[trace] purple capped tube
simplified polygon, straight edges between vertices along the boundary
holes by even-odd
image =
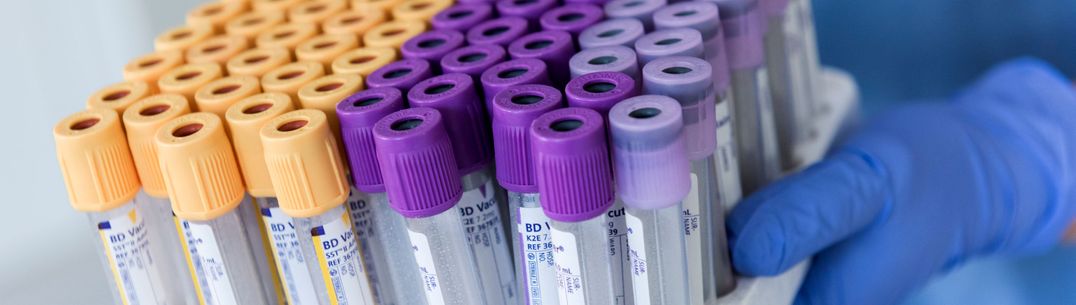
[[[702,58],[704,51],[701,34],[697,30],[686,28],[672,29],[655,31],[643,36],[635,42],[635,50],[641,64],[644,65],[655,59],[672,56],[688,56]]]
[[[654,12],[668,4],[668,0],[612,0],[605,4],[603,8],[606,16],[611,19],[622,18],[629,18],[639,20],[644,26],[646,32],[654,30],[653,15]]]
[[[583,50],[573,55],[569,62],[570,71],[573,79],[577,78],[582,75],[597,72],[618,72],[626,74],[636,81],[641,88],[641,76],[636,53],[630,48],[622,46],[607,46],[588,49]]]
[[[493,17],[494,13],[492,5],[484,3],[458,3],[440,12],[433,17],[430,22],[433,29],[440,30],[452,30],[465,32],[484,21]]]
[[[640,90],[636,85],[636,81],[626,74],[617,72],[595,72],[586,74],[572,80],[565,88],[568,103],[569,107],[580,107],[595,110],[605,119],[609,111],[615,104],[639,94]]]
[[[545,62],[550,75],[550,79],[555,87],[564,86],[570,79],[570,75],[568,63],[575,50],[571,36],[568,32],[560,31],[544,31],[525,35],[509,45],[508,52],[513,59],[528,58],[532,58],[539,59]]]
[[[637,39],[646,33],[645,28],[640,20],[628,18],[620,18],[606,20],[592,25],[581,32],[578,36],[578,42],[580,49],[584,50],[592,48],[611,46],[619,46],[632,47]]]
[[[546,31],[564,31],[576,36],[588,27],[603,20],[604,16],[603,10],[597,6],[590,4],[570,4],[553,9],[543,13],[539,20],[542,29]]]
[[[448,54],[442,58],[441,63],[442,68],[445,74],[458,73],[463,73],[477,80],[483,72],[492,66],[505,60],[506,58],[506,53],[503,47],[496,45],[471,45],[456,50]]]
[[[557,0],[498,0],[495,5],[496,9],[502,17],[512,16],[524,18],[528,21],[528,25],[531,31],[537,31],[541,29],[539,22],[541,15],[557,6]]]
[[[546,69],[546,65],[543,61],[536,59],[514,59],[497,64],[483,72],[480,78],[486,103],[487,110],[492,111],[492,103],[493,99],[498,93],[511,87],[528,84],[533,84],[550,85],[550,81]]]
[[[402,45],[400,51],[403,58],[424,59],[433,65],[434,74],[438,74],[441,70],[439,65],[440,61],[446,54],[459,48],[466,44],[465,38],[461,32],[453,30],[435,30],[422,33],[410,39]]]
[[[510,43],[528,32],[528,28],[527,21],[520,17],[503,17],[486,21],[468,30],[466,37],[469,44],[474,45],[480,45],[489,44],[507,47]]]
[[[659,30],[681,28],[691,28],[699,31],[703,40],[704,55],[702,58],[708,61],[713,67],[713,78],[714,88],[719,96],[727,95],[729,84],[729,72],[727,56],[725,51],[724,38],[717,5],[711,2],[694,1],[671,4],[654,13],[655,28]]]
[[[402,59],[384,66],[376,70],[366,78],[366,83],[368,88],[393,87],[398,89],[405,94],[416,84],[420,81],[433,76],[433,73],[429,62],[421,59]]]

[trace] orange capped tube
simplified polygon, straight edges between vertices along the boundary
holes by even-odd
[[[332,134],[325,114],[316,110],[305,109],[290,112],[276,118],[264,125],[260,132],[270,176],[281,207],[291,217],[311,217],[322,214],[330,209],[340,206],[347,198],[350,190],[338,144]]]
[[[177,117],[190,113],[189,103],[182,95],[166,93],[151,96],[143,99],[132,105],[124,112],[122,117],[128,142],[140,180],[146,193],[154,197],[163,198],[168,196],[160,168],[155,139],[157,130],[168,121]]]
[[[141,99],[157,93],[156,88],[150,87],[147,82],[139,81],[126,81],[113,84],[100,89],[94,93],[88,98],[86,106],[89,109],[109,109],[113,110],[119,114],[123,113],[129,106]]]
[[[292,7],[288,11],[288,19],[293,23],[311,23],[318,24],[333,15],[347,9],[347,4],[346,0],[314,0],[298,4]]]
[[[452,0],[406,0],[391,8],[391,14],[394,20],[419,21],[426,22],[433,18],[434,15],[449,7],[453,4]]]
[[[276,68],[262,76],[261,81],[263,91],[268,92],[279,92],[287,94],[292,98],[293,102],[298,102],[298,92],[304,85],[312,81],[325,75],[324,67],[319,63],[313,62],[296,62]]]
[[[240,1],[223,1],[219,2],[212,2],[203,4],[190,11],[186,16],[186,21],[188,25],[195,26],[208,26],[213,28],[217,32],[224,32],[224,26],[227,22],[245,12],[247,7],[247,3]]]
[[[365,78],[379,68],[392,62],[397,59],[397,54],[395,49],[384,47],[364,47],[347,52],[337,57],[331,64],[331,71],[335,74],[357,74]]]
[[[238,36],[217,36],[201,42],[190,47],[186,52],[186,58],[188,63],[211,63],[224,64],[231,58],[249,48],[250,44],[245,38]]]
[[[306,61],[319,62],[324,66],[325,70],[330,70],[332,61],[341,54],[359,47],[358,39],[354,35],[346,34],[322,34],[306,41],[297,46],[295,50],[296,57],[300,61]]]
[[[322,111],[327,116],[331,129],[338,139],[340,134],[339,124],[339,120],[336,114],[336,107],[339,102],[364,88],[363,78],[356,74],[335,74],[319,78],[304,85],[298,93],[301,108],[308,109],[314,109]]]
[[[351,8],[354,10],[368,10],[372,9],[387,12],[400,3],[404,0],[350,0]]]
[[[226,113],[226,121],[232,135],[234,147],[248,192],[255,197],[276,197],[266,166],[260,135],[261,128],[270,120],[295,108],[287,94],[273,92],[259,94],[246,98],[231,106]]]
[[[209,38],[214,34],[213,28],[209,26],[195,26],[185,25],[170,29],[157,36],[154,41],[154,46],[156,51],[184,51],[191,46]]]
[[[168,190],[174,213],[182,219],[206,221],[216,218],[235,209],[243,199],[244,190],[238,165],[227,137],[221,119],[215,114],[200,112],[181,116],[166,123],[157,130],[156,143],[164,180]]]
[[[398,49],[409,39],[424,32],[427,28],[426,23],[419,21],[407,21],[398,20],[383,23],[369,30],[363,37],[363,44],[370,47],[389,47]]]
[[[315,36],[319,33],[319,29],[317,25],[310,23],[285,23],[273,27],[257,36],[254,42],[258,48],[267,48],[282,47],[290,50],[293,49],[302,42],[310,38]]]
[[[101,212],[117,208],[133,200],[140,186],[133,160],[117,113],[107,109],[90,109],[67,117],[54,126],[53,132],[59,164],[65,180],[71,205],[77,210],[85,212]]]
[[[187,64],[176,68],[163,75],[158,81],[158,87],[162,93],[175,93],[180,94],[192,102],[197,90],[203,86],[213,81],[222,77],[223,72],[220,66],[215,63],[202,63],[200,64]]]
[[[141,81],[145,82],[156,90],[156,84],[161,75],[172,69],[185,63],[184,54],[179,51],[161,51],[144,55],[136,58],[127,63],[124,67],[123,74],[124,79],[128,81]]]
[[[261,93],[261,89],[258,78],[251,76],[230,76],[216,80],[205,85],[200,88],[195,95],[195,102],[199,111],[217,114],[223,118],[228,109],[234,104],[245,98]]]
[[[233,36],[238,36],[245,37],[252,45],[257,35],[275,26],[286,22],[286,18],[284,13],[280,11],[267,10],[265,11],[254,11],[243,14],[236,17],[225,24],[224,29],[226,35]]]
[[[307,0],[250,0],[251,4],[254,11],[279,11],[283,12],[295,5],[302,3]]]
[[[386,21],[387,17],[386,13],[382,10],[378,9],[364,9],[362,10],[349,10],[341,12],[325,20],[322,24],[322,29],[325,33],[332,34],[351,34],[360,37],[367,31],[377,25]]]
[[[286,48],[278,47],[276,48],[266,48],[250,49],[231,58],[226,64],[226,69],[229,75],[236,76],[240,75],[260,77],[271,70],[291,62],[292,58],[290,51]]]

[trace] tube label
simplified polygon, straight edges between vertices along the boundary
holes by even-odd
[[[347,203],[348,208],[357,238],[360,253],[364,256],[363,264],[375,298],[379,304],[384,303],[380,294],[382,288],[380,285],[381,281],[376,270],[376,264],[373,259],[375,251],[372,240],[376,239],[374,225],[374,214],[371,208],[369,196],[352,187]]]
[[[505,303],[514,304],[516,299],[514,266],[509,252],[510,246],[504,235],[505,233],[499,210],[500,204],[495,197],[495,190],[492,180],[487,180],[484,184],[477,188],[464,192],[458,204],[467,239],[476,257],[479,269],[479,274],[485,291],[487,303],[496,304]]]
[[[261,209],[262,218],[268,233],[277,269],[284,283],[286,295],[289,304],[301,305],[318,303],[317,296],[308,267],[299,245],[299,241],[292,218],[283,213],[279,207]]]
[[[630,245],[629,254],[632,264],[631,264],[633,291],[635,305],[650,305],[650,300],[649,283],[648,266],[645,248],[646,244],[644,225],[642,221],[633,215],[628,214],[626,218],[627,232]]]
[[[340,218],[323,225],[312,228],[311,233],[323,279],[332,305],[371,305],[375,304],[368,280],[365,273],[351,221],[348,213],[342,213]]]
[[[619,279],[614,278],[614,282],[613,289],[616,300],[616,304],[625,304],[629,297],[630,291],[627,287],[631,284],[631,277],[630,258],[627,254],[629,247],[627,236],[627,228],[625,218],[625,210],[623,202],[618,198],[607,213],[607,221],[608,237],[610,246],[609,253],[613,276],[620,275]]]
[[[557,275],[553,257],[553,244],[551,239],[549,219],[544,213],[541,207],[520,207],[519,212],[519,222],[518,227],[523,265],[523,278],[526,296],[529,305],[555,304],[557,297]],[[523,206],[539,206],[537,196],[522,196]]]
[[[715,108],[715,116],[717,123],[717,148],[715,152],[716,161],[718,166],[718,177],[719,197],[723,205],[726,209],[730,209],[742,196],[742,191],[740,181],[738,163],[735,146],[733,144],[733,128],[731,120],[730,109],[731,100],[729,93],[722,96]]]
[[[210,224],[191,222],[177,219],[181,239],[187,249],[188,264],[195,276],[200,303],[207,305],[229,305],[238,303],[219,245],[215,236],[214,230]]]
[[[434,262],[432,250],[429,245],[428,239],[424,234],[413,231],[409,229],[408,232],[409,237],[418,267],[427,301],[428,305],[446,305],[441,289],[441,285]]]
[[[554,247],[555,265],[557,277],[557,288],[559,304],[586,305],[585,291],[585,284],[582,279],[579,249],[574,234],[562,231],[552,228],[550,233],[552,241]]]
[[[127,214],[97,223],[97,229],[104,247],[103,247],[120,296],[124,305],[147,304],[160,304],[158,298],[163,296],[163,291],[159,292],[152,286],[160,277],[155,261],[150,252],[150,238],[143,218],[137,213],[137,209],[132,208]]]
[[[702,243],[702,232],[700,230],[701,225],[700,208],[700,202],[701,200],[699,192],[698,178],[695,173],[691,173],[690,178],[691,184],[689,193],[683,202],[683,231],[685,238],[685,247],[687,258],[689,290],[692,293],[702,294],[704,290],[703,284]],[[700,295],[699,297],[692,296],[690,300],[701,300],[704,298]]]

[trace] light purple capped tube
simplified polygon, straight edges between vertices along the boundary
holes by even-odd
[[[442,114],[445,128],[452,140],[452,145],[459,169],[460,175],[466,175],[482,169],[492,161],[492,150],[490,146],[490,130],[484,105],[474,88],[474,82],[470,76],[460,73],[451,73],[430,78],[419,83],[408,93],[408,101],[411,107],[426,107],[438,110]]]
[[[569,107],[580,107],[595,110],[604,118],[616,103],[639,94],[640,90],[637,86],[637,82],[626,74],[617,72],[596,72],[581,76],[572,80],[565,88],[565,92]]]
[[[605,15],[609,18],[629,18],[639,20],[643,25],[647,32],[654,30],[653,18],[652,16],[655,11],[667,5],[667,0],[614,0],[609,2],[604,5]]]
[[[452,30],[434,30],[417,35],[404,43],[401,47],[400,51],[403,58],[423,59],[435,65],[432,67],[435,72],[440,71],[439,62],[445,55],[465,45],[465,40],[463,34],[458,31]]]
[[[433,29],[440,30],[453,30],[463,32],[467,31],[478,24],[493,17],[493,9],[490,4],[480,3],[458,3],[440,12],[433,17],[430,22]]]
[[[468,75],[477,80],[483,72],[492,66],[505,60],[506,56],[506,52],[501,46],[495,45],[471,45],[456,50],[447,54],[442,58],[441,63],[442,68],[445,74],[454,73],[462,73]]]
[[[340,120],[341,132],[355,186],[364,193],[385,193],[381,170],[375,150],[375,142],[373,131],[375,124],[382,118],[394,112],[404,109],[405,105],[402,93],[399,89],[391,87],[383,87],[363,90],[344,99],[337,106],[336,111]]]
[[[730,69],[736,70],[756,68],[764,64],[763,38],[764,32],[762,17],[758,7],[758,0],[710,0],[718,4],[720,16],[725,35],[727,55]]]
[[[711,77],[712,69],[709,63],[696,57],[678,56],[659,58],[647,64],[643,67],[644,89],[645,94],[665,95],[677,100],[680,104],[683,112],[684,134],[687,141],[688,156],[690,160],[697,160],[705,158],[713,154],[716,148],[716,128],[714,94]]]
[[[575,52],[575,48],[570,34],[563,31],[544,31],[526,35],[509,45],[508,52],[513,59],[526,58],[532,58],[539,59],[545,62],[550,75],[550,79],[555,86],[562,86],[567,83],[570,78],[568,63],[571,57]]]
[[[509,191],[517,193],[538,193],[538,187],[535,181],[529,132],[531,123],[541,115],[563,106],[563,97],[559,90],[546,85],[530,84],[512,87],[498,93],[494,99],[491,111],[492,115],[492,130],[495,152],[497,177],[500,184]]]
[[[409,89],[420,81],[433,76],[430,64],[428,61],[420,59],[402,59],[384,66],[376,70],[366,78],[366,83],[368,88],[391,87],[399,89],[406,94]]]
[[[540,30],[539,20],[542,14],[552,9],[557,6],[557,0],[498,0],[495,5],[497,10],[502,17],[511,16],[521,17],[527,20],[531,31],[536,31]]]
[[[604,17],[604,13],[602,9],[597,6],[590,4],[570,4],[547,11],[540,17],[539,22],[543,30],[548,31],[565,31],[570,33],[573,37],[579,34],[588,27],[601,21]]]
[[[654,15],[656,29],[692,28],[699,31],[703,40],[704,54],[703,58],[711,63],[714,70],[713,81],[715,89],[721,91],[727,90],[730,84],[730,80],[727,53],[725,49],[725,38],[721,26],[718,6],[712,2],[692,1],[672,4],[657,11]]]
[[[702,58],[704,54],[704,50],[702,36],[697,30],[686,28],[680,28],[676,29],[662,30],[649,33],[636,41],[635,48],[640,63],[644,65],[656,59],[671,56],[689,56]]]
[[[563,222],[580,222],[600,216],[608,210],[613,204],[614,197],[610,164],[607,149],[606,134],[602,116],[592,109],[571,107],[555,110],[542,115],[533,122],[530,131],[535,173],[544,212],[552,220]]]
[[[632,47],[637,39],[646,33],[643,25],[639,20],[628,18],[622,18],[618,19],[612,19],[603,21],[590,26],[581,32],[578,36],[578,43],[581,49],[585,50],[592,48],[610,46],[619,46]]]
[[[683,126],[681,110],[678,102],[670,97],[657,95],[643,95],[627,99],[613,107],[609,114],[609,131],[616,176],[617,192],[627,207],[652,210],[676,206],[688,195],[691,185],[690,176],[691,168],[686,152],[686,145],[682,130]]]
[[[570,72],[573,79],[586,74],[605,71],[612,72],[618,72],[626,74],[637,81],[641,79],[637,55],[632,49],[622,46],[607,46],[582,50],[574,55],[569,62]]]
[[[440,113],[436,110],[429,108],[413,108],[399,111],[391,114],[378,121],[373,130],[377,155],[382,168],[385,188],[392,208],[407,218],[421,218],[434,216],[453,208],[462,196],[462,190],[450,139],[443,125]]]
[[[503,17],[486,21],[466,31],[466,37],[469,44],[474,45],[482,45],[487,44],[498,45],[504,47],[508,46],[511,42],[528,32],[528,25],[526,20],[520,17],[513,17]]]
[[[487,110],[491,110],[494,97],[500,92],[512,87],[528,84],[533,84],[550,85],[550,81],[547,74],[546,65],[543,61],[536,59],[515,59],[497,64],[483,72],[480,78],[487,108]]]

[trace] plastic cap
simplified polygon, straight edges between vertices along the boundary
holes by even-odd
[[[574,55],[569,62],[571,73],[573,79],[586,74],[603,71],[624,73],[635,79],[639,79],[639,69],[637,55],[631,48],[617,45],[613,46],[598,47],[584,50]]]
[[[154,49],[157,51],[185,51],[187,48],[212,36],[214,32],[213,28],[209,26],[193,26],[185,25],[172,28],[157,36],[154,41]]]
[[[498,45],[473,45],[461,48],[447,54],[442,58],[440,64],[442,69],[445,74],[454,73],[462,73],[470,76],[476,79],[480,77],[483,72],[506,59],[506,53],[504,48]]]
[[[55,125],[53,132],[60,169],[63,174],[71,205],[77,210],[88,212],[101,212],[119,207],[133,199],[138,191],[140,185],[134,163],[126,141],[119,117],[115,111],[104,109],[91,109],[68,116]]]
[[[397,59],[396,50],[391,48],[377,47],[367,47],[349,51],[337,57],[330,66],[333,74],[357,74],[364,77],[368,76],[378,69],[396,60]]]
[[[512,16],[508,16],[486,21],[467,30],[467,40],[471,45],[494,44],[506,47],[513,41],[528,32],[528,25],[527,20],[520,17]]]
[[[748,69],[760,66],[764,63],[763,30],[764,25],[757,0],[710,0],[718,4],[720,12],[720,17],[724,31],[729,65],[732,70]]]
[[[704,54],[704,48],[701,34],[696,30],[687,28],[679,28],[675,29],[659,30],[645,35],[635,42],[635,49],[640,63],[645,64],[656,59],[671,56],[681,56],[702,57]]]
[[[432,19],[435,15],[451,6],[454,2],[451,0],[406,0],[391,8],[391,14],[395,20],[419,21],[424,22]]]
[[[476,92],[472,78],[465,74],[457,73],[452,73],[431,78],[416,84],[408,94],[408,101],[412,107],[426,107],[438,110],[443,117],[443,124],[451,139],[455,157],[461,173],[465,175],[481,169],[492,161],[492,149],[490,145],[490,131],[484,104]]]
[[[331,65],[334,59],[346,52],[359,47],[359,41],[353,34],[323,34],[314,37],[298,45],[295,50],[297,60],[302,61],[309,61],[322,63],[326,71],[331,70]]]
[[[417,35],[406,42],[400,49],[403,58],[412,58],[423,59],[433,63],[439,63],[442,57],[450,52],[459,48],[466,44],[463,34],[457,31],[451,30],[434,30]]]
[[[236,36],[217,36],[198,43],[190,47],[186,52],[186,61],[190,63],[212,63],[223,64],[236,55],[248,49],[250,45],[246,38]]]
[[[406,93],[412,87],[419,82],[433,76],[429,62],[419,59],[402,59],[384,66],[373,72],[366,80],[368,87],[372,88],[383,87],[394,87]]]
[[[566,84],[569,79],[569,70],[568,63],[571,57],[575,52],[574,45],[570,34],[563,31],[544,31],[527,35],[518,39],[508,47],[508,52],[512,58],[534,58],[542,60],[545,62],[550,73],[550,79],[556,85],[561,85]]]
[[[160,51],[141,56],[134,59],[129,62],[124,66],[123,73],[124,80],[129,81],[141,81],[157,90],[156,85],[159,78],[168,71],[185,63],[183,53],[179,51]]]
[[[500,0],[496,2],[496,8],[501,16],[517,16],[529,20],[532,24],[532,28],[536,29],[538,26],[538,21],[543,13],[547,12],[557,6],[557,0]]]
[[[340,120],[342,136],[354,183],[359,190],[368,193],[381,193],[385,192],[382,175],[376,154],[373,130],[377,121],[394,112],[404,109],[405,105],[402,93],[399,89],[388,87],[363,90],[343,100],[337,105],[336,112]]]
[[[637,19],[625,18],[607,20],[590,26],[581,32],[578,39],[579,44],[582,49],[611,46],[619,46],[632,47],[637,39],[646,33],[643,23]]]
[[[293,49],[302,42],[317,35],[319,30],[317,25],[310,23],[285,23],[273,27],[259,34],[255,39],[255,45],[259,48],[272,48],[277,47],[289,49]]]
[[[691,28],[699,31],[705,41],[721,33],[720,20],[717,5],[712,2],[698,1],[690,1],[671,4],[659,10],[654,13],[655,29]]]
[[[481,3],[469,4],[464,4],[458,3],[440,12],[430,20],[432,28],[440,30],[454,30],[464,32],[493,16],[493,10],[490,4]]]
[[[564,222],[578,222],[598,217],[612,206],[614,198],[612,177],[602,115],[592,109],[572,107],[555,110],[542,115],[533,122],[530,131],[535,173],[544,212],[551,219]]]
[[[385,186],[391,207],[404,216],[410,218],[427,217],[439,214],[453,208],[463,194],[451,142],[442,122],[440,113],[434,109],[421,107],[402,110],[391,114],[378,121],[374,128],[377,156],[382,169]]]
[[[213,28],[217,31],[223,31],[225,23],[246,11],[247,5],[244,1],[221,1],[219,2],[212,2],[203,4],[190,11],[186,16],[186,24],[193,26],[209,26]]]
[[[636,81],[626,74],[617,72],[596,72],[583,75],[569,82],[565,89],[569,106],[587,108],[597,111],[604,118],[612,107],[623,100],[638,95],[641,89],[636,86]]]
[[[175,215],[182,219],[205,221],[213,219],[233,210],[240,204],[244,196],[244,188],[237,162],[220,117],[210,113],[194,113],[181,116],[166,123],[158,129],[156,139],[161,169]]]
[[[265,160],[280,207],[287,215],[294,217],[312,217],[323,213],[344,203],[351,192],[339,148],[323,112],[309,109],[304,109],[286,113],[267,122],[261,129],[261,139],[264,146]]]
[[[259,34],[275,26],[286,22],[285,14],[281,11],[267,10],[261,11],[253,11],[238,16],[225,24],[224,30],[227,35],[243,37],[252,43]]]
[[[538,193],[538,188],[535,180],[529,131],[532,122],[543,114],[563,106],[563,97],[559,90],[546,85],[531,84],[517,86],[503,90],[495,96],[491,110],[492,116],[492,130],[497,168],[496,168],[498,181],[507,190],[519,193]]]
[[[360,37],[370,29],[377,25],[387,21],[387,15],[384,11],[376,9],[353,9],[339,12],[325,20],[322,24],[323,31],[328,34],[348,34]]]
[[[363,41],[364,45],[374,47],[384,47],[399,48],[408,40],[426,31],[426,24],[420,21],[394,20],[395,21],[386,22],[376,26],[367,31],[363,36]]]
[[[716,125],[715,112],[716,100],[711,80],[712,70],[710,63],[698,58],[682,56],[674,56],[657,59],[647,64],[643,69],[644,89],[645,94],[652,94],[669,96],[679,102],[683,111],[684,133],[687,140],[688,157],[692,160],[698,160],[713,154],[716,148]]]
[[[316,62],[296,62],[278,67],[270,71],[261,77],[261,83],[264,92],[279,92],[288,94],[294,102],[299,102],[298,93],[301,88],[308,83],[325,75],[325,72],[322,65]]]
[[[161,170],[155,139],[158,129],[167,122],[177,117],[190,113],[189,103],[183,96],[175,94],[160,94],[145,98],[132,105],[123,113],[122,118],[126,131],[127,139],[133,159],[145,192],[151,196],[164,198],[168,196]]]
[[[261,128],[270,120],[294,109],[292,101],[285,93],[263,93],[246,98],[228,108],[225,117],[228,128],[232,136],[234,149],[242,172],[246,188],[251,195],[257,197],[275,197],[275,192],[268,173],[262,142],[260,136]]]
[[[213,81],[200,88],[195,95],[195,102],[199,111],[217,114],[223,118],[229,107],[241,100],[245,98],[256,94],[261,93],[261,87],[257,78],[252,76],[230,76]]]
[[[590,4],[576,4],[562,6],[548,11],[540,17],[539,22],[543,30],[548,31],[563,31],[571,33],[574,37],[590,26],[600,21],[604,18],[603,10],[597,6]]]
[[[348,5],[347,0],[314,0],[298,4],[288,9],[288,19],[293,23],[305,23],[318,24],[337,13],[347,9]]]
[[[129,106],[142,99],[156,93],[155,88],[151,87],[146,83],[142,81],[125,81],[104,87],[93,94],[87,100],[86,108],[91,109],[110,109],[115,111],[119,114],[125,111]]]
[[[250,49],[231,58],[226,64],[226,69],[229,75],[234,76],[251,76],[259,78],[270,71],[276,68],[291,62],[292,58],[290,51],[282,47],[277,47],[273,48],[264,48]]]
[[[254,10],[262,11],[266,10],[277,11],[285,11],[289,8],[297,4],[302,3],[307,0],[250,0],[252,6]]]
[[[611,19],[616,18],[629,18],[641,21],[647,31],[653,30],[653,13],[659,9],[667,5],[667,0],[614,0],[604,4],[604,11],[606,16]]]
[[[480,77],[487,109],[492,109],[492,99],[500,92],[508,88],[520,85],[529,84],[535,84],[550,85],[550,81],[548,77],[545,63],[537,59],[515,59],[497,64],[484,71]]]
[[[691,186],[690,177],[691,166],[686,153],[686,146],[682,131],[683,124],[680,107],[676,100],[665,96],[653,95],[642,95],[625,100],[613,107],[609,114],[609,129],[617,183],[616,191],[627,207],[643,209],[660,209],[674,206],[687,196]]]
[[[379,10],[387,12],[392,8],[404,1],[402,0],[351,0],[351,8],[354,10]]]
[[[335,114],[337,104],[342,100],[358,91],[364,88],[362,77],[356,74],[335,74],[322,77],[307,84],[298,92],[301,108],[319,110],[325,114],[329,123],[330,129],[339,139],[339,120]]]
[[[194,101],[197,90],[209,83],[222,77],[223,72],[219,64],[215,63],[203,63],[199,64],[187,64],[174,69],[161,76],[157,84],[161,93],[174,93],[182,95],[190,101]]]

